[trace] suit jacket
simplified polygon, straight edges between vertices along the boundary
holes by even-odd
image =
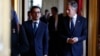
[[[12,21],[11,30],[11,56],[18,56],[18,55],[27,51],[29,47],[28,43],[25,32],[24,33],[24,29],[21,25],[20,27],[20,31],[18,32],[16,24],[15,25]]]
[[[43,22],[46,23],[48,23],[48,18],[50,17],[45,18],[47,17],[44,15],[39,19]]]
[[[57,27],[57,31],[55,28],[55,19],[52,15],[49,19],[49,25],[48,23],[49,32],[50,40],[54,40],[54,41],[58,39],[57,34],[58,36],[58,33],[63,21],[63,16],[59,16],[58,14],[58,20]]]
[[[77,16],[76,24],[74,29],[72,33],[71,32],[69,26],[70,25],[69,22],[69,17],[66,17],[64,21],[64,24],[60,27],[64,28],[60,30],[61,32],[61,38],[63,39],[63,43],[64,45],[63,46],[64,50],[63,48],[64,54],[64,56],[82,56],[83,52],[83,43],[82,45],[84,39],[85,40],[87,37],[87,28],[88,30],[87,25],[87,21],[84,17],[80,16]],[[74,36],[72,37],[78,37],[78,42],[73,44],[66,43],[67,38]]]
[[[19,43],[19,50],[20,54],[23,53],[27,52],[29,49],[29,45],[27,37],[25,33],[25,30],[22,25],[20,25],[19,34],[19,41],[18,39]]]
[[[43,56],[44,54],[48,54],[48,29],[47,24],[44,23],[40,21],[37,29],[35,34],[34,35],[32,24],[32,20],[25,22],[23,25],[25,29],[26,34],[28,39],[29,45],[29,51],[27,53],[26,52],[24,56]]]
[[[18,46],[19,48],[18,42],[19,44],[18,39],[19,41],[18,34],[18,30],[16,20],[13,18],[12,17],[11,24],[11,56],[17,56],[19,53]]]
[[[50,36],[49,41],[49,56],[53,56],[57,55],[61,56],[59,55],[63,56],[61,55],[62,53],[62,42],[60,37],[59,36],[59,30],[62,24],[63,20],[63,16],[58,16],[58,18],[57,29],[55,29],[55,19],[52,15],[49,19],[48,28],[49,26],[49,38]]]

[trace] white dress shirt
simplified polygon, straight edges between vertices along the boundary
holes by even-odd
[[[33,29],[34,27],[34,22],[36,22],[36,27],[37,29],[40,21],[41,20],[35,20],[37,21],[34,20],[32,24]]]
[[[58,20],[58,15],[56,15],[55,18],[55,30],[57,30]]]
[[[71,20],[73,21],[74,27],[75,27],[76,22],[77,18],[77,14],[75,14],[70,21],[69,23],[70,23],[69,27],[71,28]],[[76,36],[74,37],[73,38],[72,40],[75,42],[78,42],[78,37]],[[68,40],[71,38],[67,38],[67,43],[68,41]]]
[[[76,22],[77,18],[77,14],[75,14],[72,18],[70,21],[70,23],[69,27],[71,28],[71,20],[73,21],[74,27],[75,27]]]

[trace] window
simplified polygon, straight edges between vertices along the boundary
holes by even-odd
[[[29,8],[32,6],[37,6],[42,7],[42,0],[29,0]]]

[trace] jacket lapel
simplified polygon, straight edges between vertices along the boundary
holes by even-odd
[[[31,31],[31,35],[35,36],[34,35],[32,23],[32,19],[31,22],[30,20],[28,26],[30,33]]]
[[[81,21],[78,15],[77,18],[75,26],[73,32],[76,32],[74,31],[79,29],[77,28],[79,28],[81,24]]]
[[[41,31],[42,33],[41,28],[42,30],[42,26],[41,23],[42,25],[41,21],[40,21],[37,29],[35,34],[35,38]]]

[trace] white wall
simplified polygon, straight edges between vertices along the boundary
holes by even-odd
[[[25,13],[24,16],[26,22],[27,20],[27,13],[29,10],[29,1],[27,0],[25,0],[24,5],[24,10],[25,8],[24,13]]]
[[[58,14],[59,13],[63,13],[64,9],[64,0],[43,0],[42,7],[42,9],[43,15],[46,8],[47,9],[50,11],[51,7],[56,6],[59,10]]]
[[[10,14],[10,7],[11,9],[10,5],[10,3],[11,5],[10,0],[0,0],[0,56],[10,56],[10,19],[11,21]]]

